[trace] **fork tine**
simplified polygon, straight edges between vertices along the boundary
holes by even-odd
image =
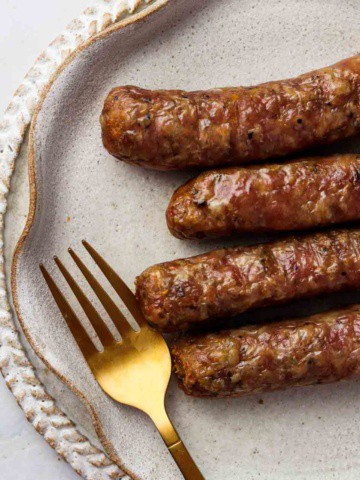
[[[91,340],[86,331],[79,320],[53,279],[44,266],[41,263],[39,266],[41,271],[48,286],[59,309],[77,343],[85,358],[86,358],[98,352]]]
[[[66,268],[62,263],[58,257],[54,257],[54,260],[74,294],[76,297],[89,320],[96,332],[100,340],[104,346],[108,346],[114,342],[114,338],[107,326],[97,311],[93,306],[77,283]]]
[[[81,260],[73,250],[69,248],[69,253],[95,293],[110,317],[122,336],[125,337],[134,331],[133,329],[125,317],[110,297],[106,292]]]
[[[147,324],[134,294],[121,278],[110,266],[98,252],[84,239],[82,242],[84,246],[93,259],[124,303],[137,322],[140,328]]]

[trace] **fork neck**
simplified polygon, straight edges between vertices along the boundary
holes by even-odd
[[[166,445],[170,447],[176,444],[180,441],[180,438],[169,418],[165,409],[164,405],[162,405],[161,408],[157,409],[154,412],[148,413],[150,417],[154,422]]]

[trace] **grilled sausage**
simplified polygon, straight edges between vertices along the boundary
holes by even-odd
[[[187,394],[202,397],[214,397],[239,396],[281,389],[288,387],[334,382],[360,373],[360,305],[346,309],[319,314],[303,320],[291,320],[260,326],[247,327],[215,333],[189,336],[174,342],[172,346],[173,367],[181,387]]]
[[[234,165],[281,156],[320,144],[327,144],[353,135],[360,131],[360,56],[355,56],[329,67],[286,80],[266,83],[253,87],[224,88],[205,91],[187,92],[179,90],[147,90],[133,86],[126,86],[113,89],[106,99],[101,118],[103,141],[105,148],[115,157],[128,162],[159,170],[173,170],[194,167],[208,167]]]
[[[169,229],[174,236],[187,239],[230,235],[234,233],[247,232],[299,230],[324,225],[360,219],[360,155],[335,155],[327,158],[317,158],[283,164],[244,168],[240,167],[205,172],[181,187],[174,193],[167,210],[167,221]]]
[[[360,286],[360,230],[345,230],[314,234],[303,237],[293,237],[280,241],[248,247],[242,247],[219,250],[189,258],[163,263],[149,268],[137,278],[137,296],[145,316],[149,323],[163,331],[185,330],[192,324],[223,317],[234,316],[251,308],[276,304],[313,295],[338,291],[347,288],[355,288]]]

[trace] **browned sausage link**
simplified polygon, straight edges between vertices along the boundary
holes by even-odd
[[[182,169],[190,167],[200,167],[234,165],[284,155],[319,144],[326,144],[355,134],[360,131],[360,56],[355,56],[329,67],[308,73],[293,79],[271,82],[250,88],[225,88],[206,91],[188,92],[177,90],[147,90],[132,86],[119,87],[112,90],[106,99],[101,119],[104,146],[111,154],[120,159],[150,168],[165,170]]]
[[[304,237],[293,238],[261,245],[219,250],[187,259],[177,260],[153,266],[141,274],[137,279],[137,293],[144,315],[151,324],[163,331],[173,331],[187,328],[192,323],[197,323],[207,320],[236,315],[248,309],[289,301],[293,299],[360,286],[360,230],[346,230],[314,234]]]
[[[177,341],[172,345],[173,367],[181,386],[188,395],[207,397],[239,396],[281,389],[288,387],[332,382],[347,378],[360,372],[360,306],[347,309],[319,314],[303,320],[291,320],[275,323],[260,327],[248,327],[211,334],[189,336]]]
[[[198,238],[230,235],[234,233],[246,232],[299,230],[324,225],[360,219],[360,155],[335,155],[331,157],[312,159],[286,164],[244,168],[238,167],[221,170],[208,171],[179,188],[173,196],[167,210],[167,223],[172,234],[179,238]]]

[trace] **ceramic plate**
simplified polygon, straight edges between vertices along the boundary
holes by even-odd
[[[264,2],[252,0],[171,0],[120,27],[114,27],[77,50],[56,74],[42,98],[32,124],[29,154],[31,205],[27,226],[16,251],[13,273],[13,293],[18,315],[26,335],[38,355],[82,400],[91,413],[97,434],[113,459],[135,478],[150,480],[181,480],[181,476],[151,422],[140,412],[113,402],[103,393],[92,376],[57,310],[40,274],[38,264],[44,262],[67,292],[65,285],[53,265],[52,256],[56,253],[75,274],[66,249],[71,246],[91,265],[81,246],[81,239],[86,238],[105,256],[131,287],[136,275],[153,263],[196,254],[230,242],[186,242],[175,239],[167,231],[164,216],[167,203],[174,189],[192,174],[154,172],[123,164],[110,157],[102,147],[99,117],[106,93],[116,85],[133,84],[148,88],[176,88],[195,89],[231,85],[247,85],[294,75],[327,65],[356,53],[360,38],[360,8],[352,1],[285,1]],[[167,400],[169,414],[208,480],[251,478],[278,479],[351,479],[360,474],[360,466],[357,458],[359,422],[357,400],[360,382],[354,381],[333,385],[298,389],[241,399],[211,401],[186,397],[172,381]],[[353,295],[338,295],[329,299],[307,302],[248,315],[250,319],[283,314],[302,314],[355,300]],[[332,148],[357,149],[356,141]],[[249,239],[238,239],[237,244]]]

